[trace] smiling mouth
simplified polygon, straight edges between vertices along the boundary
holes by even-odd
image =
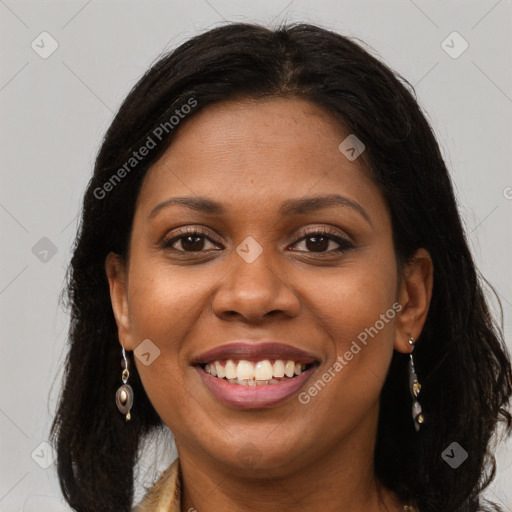
[[[314,363],[304,363],[291,360],[277,359],[265,359],[257,361],[241,360],[227,359],[229,360],[216,360],[200,365],[204,372],[220,380],[234,384],[251,387],[252,386],[273,385],[292,380],[308,370],[316,364]]]

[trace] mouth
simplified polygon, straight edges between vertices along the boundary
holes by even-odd
[[[211,376],[233,384],[244,386],[250,386],[273,385],[293,379],[312,368],[314,363],[307,364],[291,360],[276,359],[272,360],[266,359],[254,362],[247,360],[217,360],[200,365],[203,371]]]
[[[254,343],[236,342],[209,351],[192,361],[193,366],[199,374],[202,381],[215,397],[224,404],[237,408],[250,409],[273,407],[287,401],[302,388],[310,377],[320,365],[320,361],[312,355],[288,345],[277,343]]]

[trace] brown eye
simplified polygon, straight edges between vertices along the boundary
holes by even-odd
[[[199,251],[203,250],[205,243],[205,238],[201,236],[188,235],[177,239],[181,242],[181,246],[184,251]]]
[[[205,250],[209,250],[218,246],[208,237],[200,231],[196,230],[190,230],[181,235],[166,239],[162,243],[162,249],[171,249],[180,252],[202,252]],[[214,247],[206,247],[209,242]]]
[[[328,230],[317,230],[303,236],[293,244],[295,245],[301,242],[305,243],[306,250],[301,252],[314,252],[318,253],[333,252],[343,252],[354,247],[352,243],[336,234],[334,234]],[[333,243],[339,247],[331,247]]]

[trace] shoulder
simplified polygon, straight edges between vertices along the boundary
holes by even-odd
[[[161,475],[154,485],[150,487],[140,503],[132,509],[132,512],[179,512],[180,508],[180,486],[179,463],[179,459],[176,459]]]

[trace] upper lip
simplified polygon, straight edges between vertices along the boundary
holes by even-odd
[[[197,356],[192,359],[192,364],[203,364],[218,360],[245,360],[260,361],[266,359],[274,359],[291,360],[306,364],[318,362],[318,360],[314,355],[305,351],[284,343],[273,341],[256,342],[248,340],[237,340],[211,349]]]

